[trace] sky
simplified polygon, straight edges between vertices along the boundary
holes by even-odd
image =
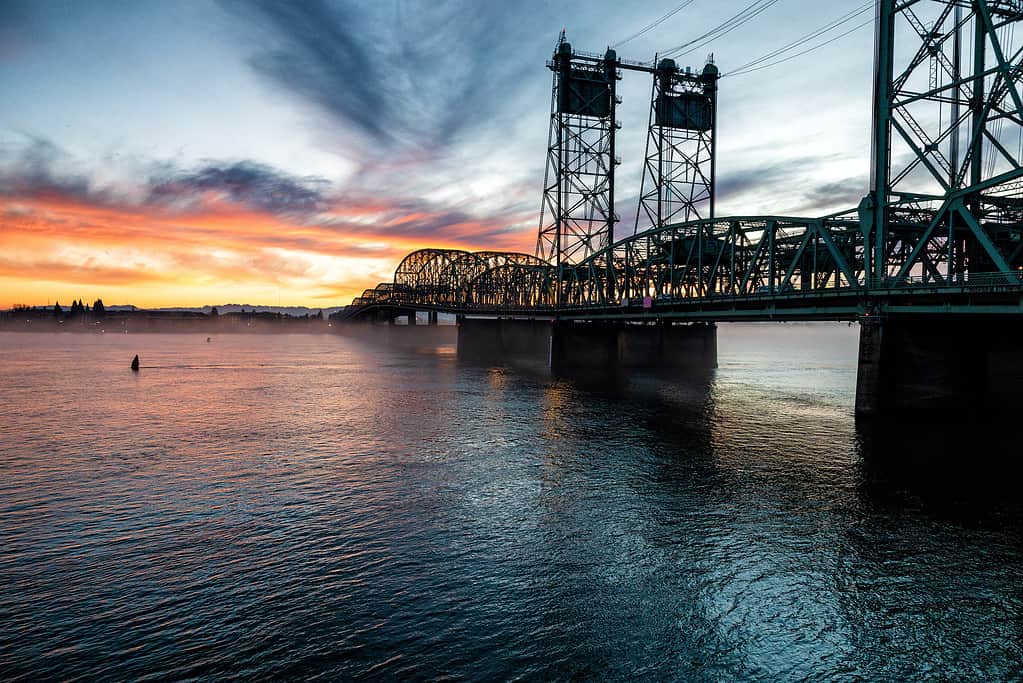
[[[545,67],[562,27],[576,49],[600,53],[678,7],[679,0],[640,3],[594,0],[585,3],[432,1],[113,0],[0,0],[0,308],[102,298],[107,305],[194,306],[225,304],[341,306],[370,286],[392,279],[395,266],[411,250],[429,246],[534,252],[539,218],[550,108],[551,74]],[[700,69],[711,52],[721,72],[718,131],[718,215],[817,215],[854,206],[867,191],[873,38],[869,24],[817,52],[759,71],[729,77],[728,72],[864,4],[861,0],[777,0],[749,23],[676,60]],[[620,84],[617,188],[618,238],[633,231],[646,134],[651,82],[646,75],[627,72]],[[640,61],[699,36],[750,3],[746,0],[695,0],[657,27],[617,48],[621,57]]]

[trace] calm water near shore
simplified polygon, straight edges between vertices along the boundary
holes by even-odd
[[[809,680],[1010,680],[1023,678],[1023,521],[1019,445],[1012,425],[858,425],[853,417],[857,327],[779,324],[719,327],[719,368],[703,376],[554,379],[526,371],[460,364],[451,345],[411,351],[333,335],[97,335],[0,333],[0,680],[135,680],[196,678],[542,679]],[[138,352],[142,372],[127,369]]]

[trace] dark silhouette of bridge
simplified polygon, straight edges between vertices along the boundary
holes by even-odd
[[[875,68],[870,189],[857,208],[823,217],[754,216],[721,218],[714,215],[718,70],[712,60],[695,73],[667,59],[645,63],[575,51],[562,35],[549,67],[554,73],[547,169],[536,254],[425,249],[410,253],[396,268],[394,280],[366,291],[336,317],[340,321],[415,319],[415,310],[458,314],[460,355],[480,345],[504,355],[543,353],[552,367],[577,364],[621,367],[716,363],[714,322],[769,320],[851,320],[862,324],[856,410],[864,414],[885,413],[894,408],[996,409],[1003,406],[1023,380],[1023,95],[1023,49],[1013,46],[1013,28],[1023,17],[1023,2],[1008,1],[879,0],[875,21]],[[653,85],[643,181],[633,234],[615,242],[614,200],[617,81],[625,70],[651,74]]]

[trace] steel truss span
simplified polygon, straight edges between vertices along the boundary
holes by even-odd
[[[354,301],[343,317],[356,317],[369,308],[429,308],[461,313],[555,314],[642,317],[672,314],[697,306],[712,318],[715,310],[735,310],[736,305],[762,307],[765,317],[777,317],[777,305],[817,307],[825,300],[843,307],[833,317],[846,318],[869,309],[871,296],[881,303],[917,295],[942,306],[961,296],[1023,294],[1023,260],[1011,271],[969,273],[952,283],[925,270],[909,275],[892,275],[868,287],[864,231],[856,210],[819,218],[764,216],[706,219],[652,229],[622,240],[574,266],[558,269],[528,254],[428,249],[413,252],[400,263],[393,283],[383,283]],[[919,229],[933,220],[933,214],[917,211],[893,213],[895,231]],[[896,245],[895,253],[906,259],[913,253],[910,245]],[[892,272],[898,273],[903,262],[893,257]],[[801,317],[790,309],[788,317]]]
[[[421,307],[454,312],[652,320],[688,316],[692,319],[811,317],[843,319],[877,312],[1023,314],[1023,39],[1016,40],[1014,27],[1023,17],[1021,0],[877,0],[870,190],[856,209],[817,218],[766,216],[715,218],[713,211],[717,71],[711,64],[700,73],[680,75],[672,63],[646,64],[574,51],[562,37],[554,58],[555,81],[545,203],[550,222],[541,222],[537,255],[428,249],[411,253],[398,267],[393,281],[364,292],[339,317],[367,317],[378,310]],[[618,69],[644,72],[655,76],[644,188],[638,209],[652,227],[613,243],[614,123]],[[600,129],[599,136],[583,145],[572,131],[575,119]]]

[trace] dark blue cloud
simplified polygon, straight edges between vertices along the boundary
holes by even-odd
[[[249,161],[242,161],[231,164],[212,164],[190,171],[179,171],[167,177],[155,177],[150,180],[150,199],[159,203],[182,201],[188,202],[200,195],[211,192],[222,195],[231,202],[244,205],[254,209],[277,214],[294,213],[310,213],[322,210],[327,204],[328,181],[313,177],[298,178],[281,172],[268,166]]]
[[[868,190],[868,177],[864,176],[852,177],[836,182],[825,183],[808,189],[804,195],[811,208],[824,207],[845,206],[851,208],[857,206]]]
[[[332,114],[352,123],[361,130],[377,139],[386,138],[389,111],[384,100],[380,56],[364,37],[368,28],[357,11],[342,4],[329,4],[321,0],[291,3],[268,0],[227,0],[224,4],[251,20],[273,43],[255,52],[249,61],[256,71],[299,96],[312,100]]]
[[[76,160],[47,139],[32,137],[21,151],[0,159],[0,197],[52,199],[61,197],[89,205],[186,214],[207,209],[206,200],[210,194],[235,207],[321,227],[340,234],[413,238],[426,240],[444,238],[498,243],[509,238],[508,218],[521,213],[521,207],[506,206],[493,209],[488,217],[457,206],[439,206],[428,200],[408,195],[384,196],[360,191],[341,190],[327,180],[311,176],[298,176],[249,160],[231,162],[211,161],[194,168],[184,169],[168,163],[150,165],[148,178],[135,187],[101,186],[92,174],[75,173]],[[318,242],[315,236],[305,238],[288,235],[281,243],[316,250]],[[274,244],[274,237],[262,237],[267,244]],[[368,223],[363,215],[372,215],[375,219]],[[350,210],[356,217],[345,215]]]
[[[52,194],[57,194],[82,200],[107,202],[111,199],[109,191],[95,188],[88,175],[74,172],[68,169],[70,157],[50,140],[38,137],[30,136],[25,146],[0,168],[0,195],[37,197]]]
[[[277,86],[316,105],[336,122],[355,130],[374,143],[389,146],[398,144],[427,149],[445,146],[472,126],[485,124],[495,114],[507,110],[526,73],[539,70],[535,53],[513,47],[534,33],[544,13],[505,3],[495,4],[458,0],[454,2],[420,3],[399,2],[367,5],[319,0],[288,4],[271,0],[222,0],[222,4],[252,27],[255,39],[266,45],[255,50],[249,60],[255,70]],[[535,0],[526,0],[540,10],[543,6]]]

